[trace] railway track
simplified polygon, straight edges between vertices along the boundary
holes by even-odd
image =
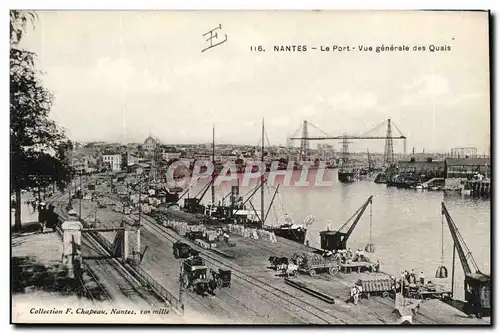
[[[286,291],[276,287],[262,280],[247,274],[236,265],[230,261],[215,254],[212,254],[208,251],[176,234],[157,223],[155,219],[145,215],[140,216],[144,226],[152,233],[173,243],[179,240],[186,242],[193,248],[198,250],[207,263],[217,266],[223,266],[231,269],[233,276],[239,279],[243,282],[253,287],[256,287],[273,296],[273,297],[290,305],[297,310],[304,312],[327,324],[346,324],[346,321],[327,312],[321,308],[315,305],[300,299]],[[215,312],[220,314],[219,309],[214,304],[209,305],[198,296],[187,294],[188,298],[194,301],[204,309],[210,312]],[[244,308],[256,315],[257,313],[249,308],[236,297],[221,289],[220,292],[226,294]],[[256,245],[258,247],[269,252],[280,253],[275,249],[261,245]],[[109,195],[104,195],[113,201],[120,202],[119,199]],[[372,312],[381,322],[386,323],[373,309]],[[379,301],[382,305],[388,305]]]
[[[109,292],[100,282],[103,280],[113,282],[115,291],[126,297],[127,300],[138,306],[143,306],[148,305],[154,307],[160,307],[164,306],[164,302],[148,289],[144,289],[143,285],[134,276],[130,274],[118,260],[113,258],[107,258],[109,254],[105,246],[96,238],[91,234],[85,233],[82,239],[82,251],[84,247],[92,258],[84,260],[86,271],[98,286],[100,291],[99,295],[104,297],[104,299],[108,304],[113,305],[114,301]],[[46,201],[54,203],[60,217],[64,219],[69,218],[65,212],[64,203],[57,201],[65,195],[65,193],[54,196]],[[85,292],[90,298],[95,305],[100,298],[96,297],[81,279],[80,282]],[[58,231],[61,235],[63,233],[58,226]]]
[[[286,291],[276,287],[262,280],[247,274],[235,264],[226,259],[210,253],[199,246],[177,235],[173,235],[172,232],[157,223],[155,219],[142,214],[141,219],[143,227],[147,228],[150,232],[173,243],[179,240],[186,242],[194,249],[198,250],[207,263],[220,267],[224,266],[232,271],[232,276],[237,278],[254,288],[257,288],[272,296],[274,298],[291,306],[292,311],[304,312],[323,323],[328,324],[345,324],[347,322],[327,312],[323,309],[306,301],[302,300]],[[104,195],[113,201],[118,202],[120,201],[112,196]],[[190,295],[191,298],[199,303],[203,302]],[[203,307],[207,308],[204,304]]]
[[[188,241],[187,242],[191,247],[199,251],[201,256],[209,263],[220,267],[221,265],[231,270],[233,276],[250,285],[266,292],[270,294],[279,300],[285,302],[298,310],[306,313],[326,324],[345,324],[346,322],[339,318],[325,311],[320,307],[299,299],[295,296],[282,289],[275,287],[260,279],[251,276],[242,271],[238,266],[228,260],[209,253],[204,249]],[[171,242],[175,242],[179,240],[186,242],[182,237],[173,235],[165,228],[157,223],[154,219],[147,216],[142,216],[143,226],[153,233]]]
[[[267,250],[270,252],[274,252],[278,255],[287,257],[290,255],[270,247],[266,247],[265,245],[260,245],[252,239],[251,242],[261,249]],[[376,302],[385,306],[390,307],[394,307],[394,300],[389,301],[384,299],[378,298],[373,298]],[[334,281],[340,284],[345,285],[348,289],[352,286],[339,279],[334,277],[335,276],[328,275],[328,280]],[[422,314],[418,314],[418,317],[424,318],[433,324],[438,324],[435,320],[427,316]],[[377,311],[370,309],[381,321],[385,323],[386,321],[382,319],[379,315]],[[424,324],[424,322],[415,319],[414,323]]]
[[[97,297],[95,291],[93,292],[82,279],[80,276],[79,281],[84,293],[90,300],[95,307],[98,304],[96,303],[104,301],[112,307],[111,298],[108,293],[106,288],[101,284],[99,279],[95,273],[91,268],[87,268],[86,272],[93,281],[98,287],[99,294]],[[53,203],[57,203],[58,201],[64,194],[59,194],[49,199],[49,202]],[[63,232],[59,226],[56,226],[56,230],[61,238],[62,239]],[[101,298],[104,297],[104,300]]]

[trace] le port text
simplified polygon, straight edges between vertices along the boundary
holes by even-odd
[[[376,45],[364,44],[358,44],[354,45],[346,44],[326,44],[316,45],[295,44],[291,45],[273,45],[271,50],[276,53],[287,53],[310,52],[350,53],[358,52],[359,53],[398,53],[421,52],[439,53],[452,51],[452,46],[449,44],[423,44],[419,45],[407,44],[380,44]],[[262,45],[253,45],[248,48],[252,52],[264,52],[268,49]]]

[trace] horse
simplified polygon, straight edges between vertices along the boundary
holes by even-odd
[[[287,277],[295,277],[297,276],[298,268],[299,268],[298,265],[294,264],[288,264],[285,270],[284,271],[284,276]]]
[[[280,257],[270,256],[268,259],[268,260],[273,268],[276,270],[287,266],[289,262],[288,258],[284,257]]]

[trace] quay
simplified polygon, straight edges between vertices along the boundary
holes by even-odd
[[[301,274],[294,280],[310,288],[333,297],[336,303],[331,304],[321,300],[290,285],[273,270],[269,268],[268,256],[291,257],[294,253],[315,251],[311,247],[278,237],[276,243],[230,234],[230,239],[234,246],[217,246],[218,253],[203,248],[163,225],[148,215],[141,214],[139,246],[132,229],[127,245],[137,254],[137,248],[142,257],[133,268],[140,270],[175,297],[175,301],[183,305],[184,313],[183,320],[192,324],[197,319],[204,323],[237,324],[298,324],[303,323],[326,324],[396,324],[399,318],[393,313],[395,306],[391,298],[376,296],[361,300],[357,306],[348,302],[350,289],[358,279],[387,278],[389,274],[379,273],[337,273],[334,277],[324,273],[313,278]],[[232,273],[232,283],[230,288],[215,289],[215,295],[201,296],[182,289],[179,279],[182,262],[174,257],[172,249],[175,241],[181,241],[198,251],[211,269],[230,269]],[[469,318],[465,314],[438,300],[430,300],[422,303],[419,311],[414,317],[414,324],[489,324],[486,319]],[[97,215],[97,226],[116,227],[123,224],[132,226],[139,218],[137,214],[125,215],[109,208],[99,208],[97,203],[82,199],[82,217]],[[200,222],[199,217],[183,212],[172,210],[177,218],[189,218],[192,223]],[[115,239],[112,232],[95,232],[104,236],[111,244]],[[109,201],[114,203],[113,207],[119,206],[119,200],[108,197]],[[229,255],[225,257],[217,253]]]
[[[464,185],[462,190],[461,190],[463,194],[467,194],[477,198],[490,198],[491,196],[491,181],[489,180],[467,180]]]
[[[143,285],[128,273],[121,263],[110,256],[108,251],[89,236],[82,238],[81,246],[83,273],[79,278],[72,279],[68,277],[68,267],[62,263],[63,243],[61,224],[55,230],[49,229],[43,234],[40,230],[37,212],[33,212],[22,204],[23,230],[19,233],[14,233],[11,243],[12,251],[13,297],[19,307],[12,310],[16,315],[16,320],[21,322],[24,317],[29,318],[23,305],[28,305],[32,308],[40,307],[44,309],[51,308],[58,308],[62,305],[92,309],[99,308],[115,308],[119,309],[136,308],[146,309],[151,308],[166,309],[167,304],[150,291],[145,290]],[[182,319],[174,313],[169,311],[168,315],[157,315],[142,318],[142,322],[157,321],[164,319],[178,323],[183,323]],[[133,323],[137,319],[115,314],[113,319],[126,323]],[[43,323],[49,323],[57,320],[47,318],[40,314],[40,318],[33,321]],[[109,323],[109,318],[101,315],[92,320],[96,322]],[[58,318],[57,323],[66,321]],[[33,301],[34,295],[38,301]],[[52,201],[48,197],[47,202]],[[57,200],[56,196],[52,200]]]

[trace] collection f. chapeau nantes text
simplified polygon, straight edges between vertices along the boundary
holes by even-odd
[[[440,52],[448,52],[453,50],[450,44],[424,44],[420,45],[398,44],[399,45],[391,44],[370,45],[358,44],[360,45],[339,44],[311,45],[301,44],[294,45],[274,45],[270,50],[273,52],[334,52],[342,53],[351,52],[370,52],[374,53],[403,52],[429,52],[433,53]],[[267,47],[260,45],[253,45],[248,48],[253,52],[264,52],[268,50]]]
[[[115,308],[107,309],[85,308],[30,308],[30,314],[41,315],[165,315],[170,313],[170,309],[166,308],[150,309],[152,310],[146,309],[137,310],[129,309],[121,309]]]

